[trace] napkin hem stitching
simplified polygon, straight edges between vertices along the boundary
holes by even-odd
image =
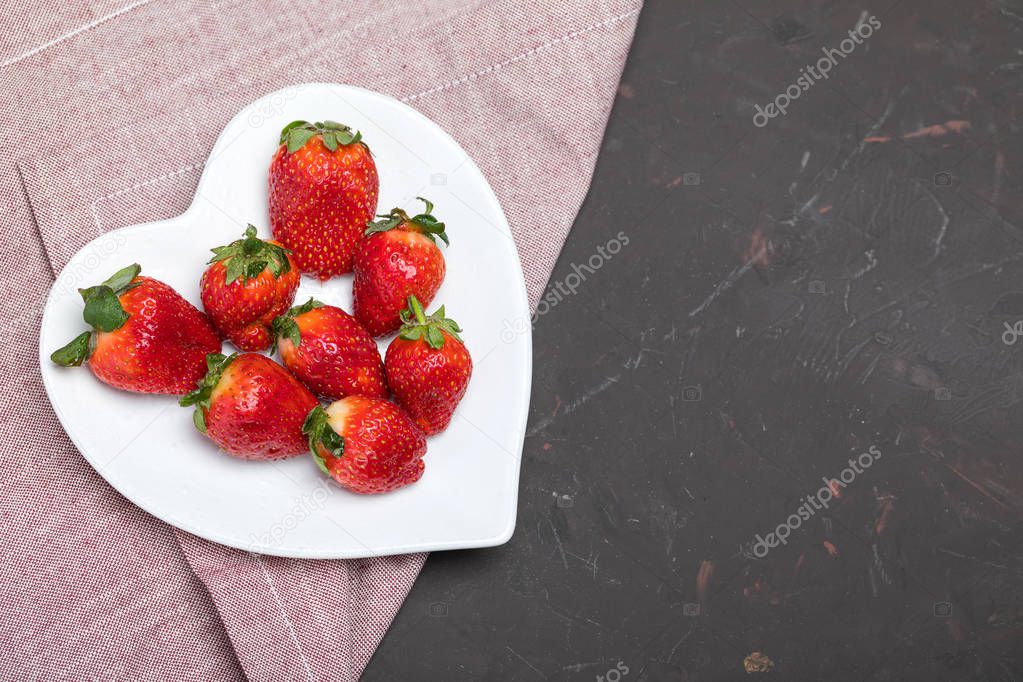
[[[452,80],[425,91],[402,98],[402,102],[411,102],[428,95],[443,91],[456,86],[476,79],[510,65],[529,58],[554,46],[567,41],[572,40],[582,35],[621,21],[640,12],[639,8],[633,10],[613,16],[584,28],[572,31],[560,37],[548,41],[507,59],[457,79]]]
[[[103,234],[104,230],[96,210],[97,206],[100,202],[108,200],[128,194],[142,188],[162,181],[189,171],[198,169],[204,166],[206,162],[202,161],[175,170],[119,190],[93,200],[90,204],[89,210],[99,234]]]
[[[154,0],[139,0],[125,6],[120,9],[89,22],[18,55],[0,64],[0,68],[5,68],[16,64],[78,35],[88,31],[127,12],[150,3]]]

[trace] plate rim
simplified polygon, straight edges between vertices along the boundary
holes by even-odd
[[[288,549],[258,542],[246,544],[178,519],[173,513],[156,511],[122,479],[116,483],[85,453],[80,437],[69,428],[61,409],[51,396],[55,388],[48,373],[40,371],[47,398],[61,426],[81,456],[104,481],[130,502],[152,516],[178,529],[227,547],[270,556],[305,559],[354,559],[437,551],[493,547],[505,544],[512,536],[516,527],[520,480],[532,385],[533,356],[532,349],[532,324],[525,332],[525,378],[520,396],[526,407],[517,430],[515,460],[511,483],[513,490],[502,528],[496,535],[452,541],[430,541],[351,551],[294,548]],[[173,217],[123,226],[103,233],[86,242],[70,256],[53,281],[47,294],[39,329],[39,358],[41,367],[50,360],[45,334],[61,280],[79,255],[110,236],[160,226],[170,227],[191,217],[192,213],[199,210],[200,196],[209,179],[211,162],[226,143],[224,133],[253,108],[277,96],[285,95],[294,89],[333,88],[355,91],[397,105],[407,113],[425,121],[441,136],[466,156],[466,164],[482,178],[485,189],[484,197],[492,203],[508,236],[514,258],[518,265],[519,275],[516,279],[518,294],[524,310],[530,312],[528,293],[516,242],[506,215],[489,181],[467,151],[442,127],[424,114],[396,98],[358,86],[317,81],[292,85],[266,93],[238,110],[223,127],[203,164],[203,170],[190,203],[185,211]],[[171,400],[176,396],[161,396]]]

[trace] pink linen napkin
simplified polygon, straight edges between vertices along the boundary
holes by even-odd
[[[47,0],[7,12],[0,19],[0,116],[6,159],[0,162],[0,211],[5,237],[0,245],[4,345],[0,475],[3,526],[0,592],[0,679],[162,679],[357,680],[423,565],[424,554],[349,561],[291,560],[240,552],[176,530],[142,512],[111,489],[76,452],[53,414],[39,381],[36,334],[47,290],[68,258],[95,235],[127,225],[177,215],[189,206],[206,157],[220,130],[239,109],[267,92],[305,81],[345,82],[389,94],[417,108],[452,134],[483,170],[505,209],[518,246],[531,302],[535,307],[587,188],[642,0],[520,2],[511,0],[405,3],[381,0],[347,4],[246,0],[175,4],[164,0],[97,0],[86,5]]]

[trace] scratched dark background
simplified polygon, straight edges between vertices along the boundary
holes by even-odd
[[[366,680],[696,680],[745,679],[744,658],[757,651],[775,664],[768,676],[790,680],[1023,680],[1023,482],[1021,478],[1023,339],[1005,331],[1023,318],[1023,115],[1023,1],[886,1],[870,8],[842,1],[651,1],[644,7],[590,193],[551,280],[554,286],[623,230],[630,243],[536,322],[532,408],[524,456],[517,530],[511,542],[498,549],[434,554],[364,676]],[[770,532],[853,457],[875,445],[883,457],[762,560],[750,553],[753,537]],[[754,104],[765,105],[870,13],[882,27],[764,128],[753,126]]]

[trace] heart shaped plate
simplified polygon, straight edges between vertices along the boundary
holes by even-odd
[[[316,83],[292,87],[265,96],[238,113],[224,129],[210,154],[189,210],[175,218],[117,229],[86,244],[67,264],[48,295],[39,336],[41,374],[56,415],[83,456],[117,490],[144,510],[180,529],[222,544],[259,553],[300,558],[349,558],[498,545],[510,539],[515,523],[519,471],[531,383],[531,326],[525,286],[511,231],[492,189],[466,152],[441,128],[411,108],[387,96],[346,85]],[[346,491],[321,474],[309,455],[276,462],[245,462],[226,455],[193,428],[190,410],[179,407],[174,397],[131,394],[102,385],[86,368],[60,368],[49,361],[50,353],[84,330],[81,299],[76,289],[98,283],[123,266],[137,261],[143,273],[168,283],[199,307],[198,284],[212,247],[235,241],[250,221],[268,238],[267,171],[283,126],[296,119],[341,121],[361,131],[374,155],[380,176],[379,213],[397,205],[416,212],[418,195],[433,200],[437,217],[445,222],[452,245],[444,249],[448,274],[430,310],[443,304],[449,316],[459,321],[475,364],[471,384],[447,431],[429,439],[425,473],[418,483],[388,494],[363,497]],[[295,302],[312,296],[351,311],[351,275],[321,283],[304,276]],[[391,338],[380,341],[381,353]]]

